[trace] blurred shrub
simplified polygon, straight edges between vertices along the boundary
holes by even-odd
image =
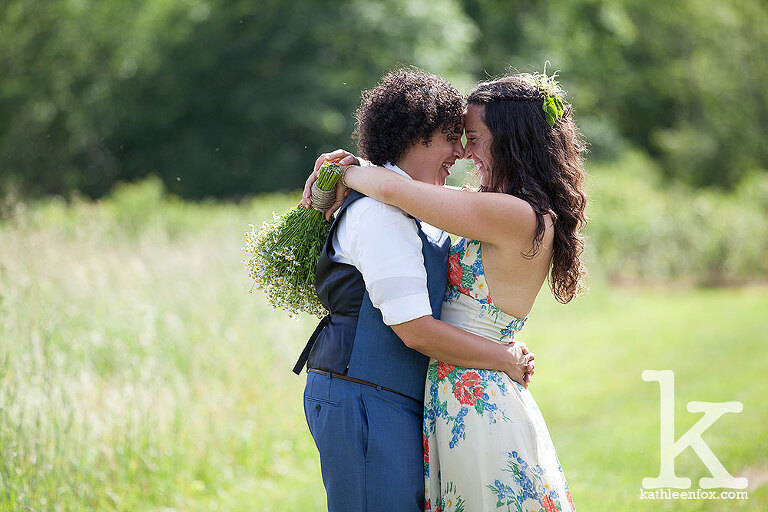
[[[679,184],[666,183],[654,163],[640,153],[629,152],[612,164],[596,164],[589,167],[588,268],[593,275],[604,276],[615,282],[682,280],[714,285],[746,282],[768,277],[768,173],[756,172],[745,177],[731,193],[707,189],[691,189]],[[152,176],[138,182],[118,184],[110,195],[96,201],[76,197],[68,203],[61,197],[55,196],[29,203],[15,202],[13,208],[19,213],[0,221],[0,236],[6,226],[26,227],[31,230],[46,230],[60,237],[119,241],[126,238],[171,239],[196,236],[203,231],[214,229],[230,232],[246,231],[248,221],[257,225],[274,211],[279,213],[297,203],[300,193],[260,195],[239,203],[211,200],[195,203],[185,201],[167,192],[159,178]],[[452,179],[457,185],[472,177],[471,165],[456,168]]]
[[[768,166],[768,146],[763,139],[768,127],[768,58],[768,4],[763,0],[679,0],[665,3],[636,0],[516,1],[482,0],[462,0],[466,10],[481,30],[474,48],[476,75],[505,73],[510,65],[522,71],[539,70],[547,58],[561,73],[561,79],[575,107],[579,122],[592,146],[593,156],[605,160],[617,158],[625,147],[641,148],[657,160],[664,175],[694,186],[718,185],[731,189],[749,170]]]
[[[669,279],[691,279],[701,284],[724,284],[768,277],[768,175],[763,172],[754,172],[744,177],[732,193],[708,189],[690,189],[680,184],[671,184],[661,180],[659,169],[648,158],[636,153],[628,153],[614,163],[594,165],[590,167],[590,222],[587,230],[590,248],[594,260],[591,265],[593,271],[604,273],[615,281],[630,280],[663,281]]]
[[[329,0],[321,3],[304,0],[2,0],[0,7],[0,192],[16,189],[23,197],[79,191],[90,197],[102,197],[114,184],[156,174],[170,191],[184,198],[233,197],[298,187],[319,151],[348,146],[361,90],[373,86],[385,70],[408,63],[445,76],[460,89],[515,67],[522,71],[540,70],[547,58],[560,73],[596,159],[614,160],[628,147],[640,148],[657,160],[664,175],[692,185],[733,187],[747,171],[766,168],[768,148],[763,139],[768,129],[768,4],[763,0],[685,0],[663,3],[634,0],[585,0],[537,2],[530,0]]]
[[[300,201],[300,192],[261,194],[239,202],[210,199],[196,202],[186,201],[169,192],[157,176],[152,175],[134,182],[123,182],[116,184],[111,193],[97,200],[92,200],[76,194],[67,199],[60,196],[48,196],[40,199],[22,200],[12,194],[0,199],[0,214],[0,238],[6,230],[10,233],[39,232],[49,234],[52,240],[77,240],[90,243],[118,243],[140,241],[155,243],[159,240],[170,241],[181,238],[194,238],[211,231],[234,234],[247,231],[249,221],[257,225],[271,216],[272,212],[280,213]]]

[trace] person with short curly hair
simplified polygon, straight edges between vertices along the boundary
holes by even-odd
[[[503,371],[523,382],[530,359],[523,344],[504,346],[445,323],[425,325],[424,318],[438,319],[447,283],[448,235],[396,208],[354,191],[341,204],[318,262],[316,276],[317,295],[331,313],[319,323],[296,366],[298,372],[306,363],[308,371],[304,399],[306,419],[318,449],[329,510],[334,512],[387,511],[407,512],[424,510],[422,413],[427,368],[430,356],[458,365]],[[428,185],[444,185],[453,163],[464,155],[461,140],[464,97],[444,79],[413,69],[400,69],[387,74],[376,87],[363,93],[356,132],[361,154],[393,176]]]
[[[447,82],[440,77],[407,69],[399,69],[385,75],[378,86],[362,93],[362,103],[355,113],[357,124],[353,136],[358,142],[360,155],[375,165],[384,165],[388,162],[397,162],[416,142],[429,146],[438,133],[447,137],[460,136],[463,130],[461,118],[465,103],[463,96]]]
[[[348,166],[336,194],[343,194],[345,186],[399,208],[442,229],[461,236],[451,249],[448,264],[448,286],[441,311],[442,320],[505,346],[526,323],[536,297],[548,278],[555,298],[565,304],[582,292],[585,272],[583,260],[586,195],[583,155],[587,147],[573,117],[572,109],[554,76],[522,73],[478,84],[469,96],[464,118],[466,142],[464,157],[474,161],[480,180],[480,190],[460,190],[407,180],[377,166],[360,166],[355,156],[343,150],[321,155],[316,164],[329,160]],[[528,387],[496,371],[431,358],[425,386],[424,441],[425,509],[488,511],[500,508],[519,510],[575,511],[574,503],[543,417]],[[427,316],[393,327],[405,343],[418,349],[421,337],[440,321]]]

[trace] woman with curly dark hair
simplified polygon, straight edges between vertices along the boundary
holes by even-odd
[[[550,75],[519,74],[479,84],[469,95],[463,123],[467,140],[464,157],[474,160],[480,179],[479,191],[459,190],[406,180],[373,166],[352,165],[345,170],[343,185],[398,208],[446,231],[462,236],[450,250],[447,291],[442,308],[441,320],[501,344],[510,343],[525,324],[536,297],[548,277],[556,300],[566,303],[580,293],[585,270],[581,259],[584,243],[581,231],[586,223],[583,160],[585,144],[560,87]],[[424,431],[426,510],[495,510],[502,506],[514,510],[572,511],[574,505],[543,417],[528,389],[499,372],[450,365],[433,358],[430,362],[425,390]],[[344,165],[358,163],[353,155],[341,150],[321,156],[317,161],[338,160]]]

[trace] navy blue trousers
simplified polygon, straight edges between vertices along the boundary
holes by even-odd
[[[422,424],[423,406],[420,402],[384,390],[315,373],[309,371],[304,396],[304,409],[308,425],[319,451],[323,481],[326,489],[329,512],[407,512],[424,511],[424,477]]]

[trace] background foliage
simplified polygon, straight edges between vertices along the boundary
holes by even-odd
[[[638,0],[584,0],[556,2],[517,2],[513,9],[501,0],[466,0],[467,11],[481,28],[473,50],[480,56],[480,66],[475,72],[500,73],[504,64],[522,67],[549,59],[562,71],[562,79],[575,104],[578,118],[593,148],[593,159],[610,159],[628,147],[642,150],[656,160],[666,176],[699,186],[713,184],[731,186],[747,171],[767,168],[768,147],[761,139],[768,126],[768,89],[763,85],[768,77],[768,63],[761,57],[768,48],[768,4],[759,0],[730,1],[684,0],[660,4]]]
[[[372,85],[384,71],[399,62],[430,68],[468,85],[469,75],[461,71],[476,29],[452,0],[440,0],[429,5],[405,0],[304,2],[273,0],[218,0],[177,2],[162,0],[119,0],[111,2],[57,0],[42,2],[11,0],[0,9],[0,32],[10,43],[0,45],[0,154],[4,179],[27,193],[66,193],[73,188],[98,197],[116,182],[156,173],[172,191],[184,197],[231,196],[271,190],[296,188],[319,150],[347,144],[360,91]],[[119,19],[119,31],[112,28]]]
[[[768,128],[768,4],[759,0],[685,0],[664,4],[636,0],[512,1],[490,0],[334,0],[322,3],[293,0],[111,0],[4,0],[0,14],[0,191],[16,190],[25,195],[80,191],[93,197],[106,193],[115,182],[156,174],[172,192],[186,198],[227,197],[280,189],[296,189],[317,153],[332,147],[348,147],[360,90],[373,86],[384,71],[400,64],[411,64],[444,76],[466,92],[476,80],[505,73],[512,65],[523,71],[540,70],[548,58],[561,75],[592,148],[592,161],[613,161],[629,148],[647,154],[665,177],[697,186],[734,186],[746,172],[765,170],[768,148],[762,139]]]

